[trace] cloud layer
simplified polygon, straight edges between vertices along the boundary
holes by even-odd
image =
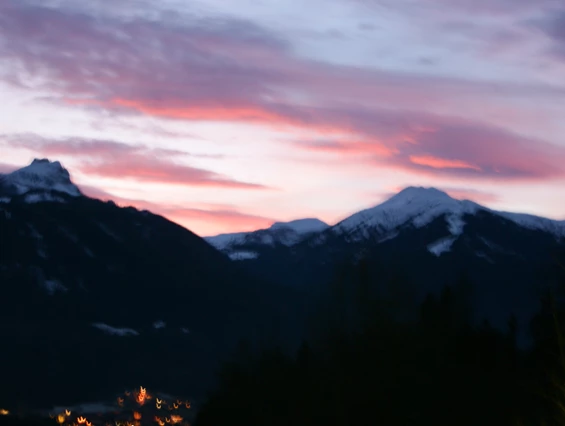
[[[180,185],[243,189],[268,189],[263,185],[238,181],[211,171],[189,166],[174,159],[191,155],[182,151],[147,147],[142,145],[135,146],[113,141],[76,138],[50,139],[32,134],[21,135],[0,135],[0,140],[6,145],[16,149],[25,149],[44,156],[55,157],[72,157],[80,160],[78,168],[81,172],[89,175],[120,179],[130,179],[140,182]]]
[[[197,7],[169,11],[148,2],[143,14],[125,0],[110,9],[105,2],[79,3],[4,0],[0,2],[0,83],[28,94],[40,93],[54,109],[75,108],[93,116],[103,113],[108,120],[131,117],[167,123],[251,125],[287,136],[285,143],[266,139],[263,144],[281,144],[295,155],[314,155],[318,162],[334,160],[368,170],[407,173],[417,179],[457,179],[473,185],[492,182],[551,183],[565,179],[565,149],[561,106],[565,108],[565,85],[557,78],[565,59],[565,6],[558,0],[359,0],[352,2],[337,0],[335,6],[352,13],[328,26],[323,16],[312,17],[306,29],[290,31],[298,23],[284,22],[277,26],[242,17],[236,9],[202,13]],[[22,150],[44,156],[74,158],[78,170],[86,176],[177,186],[269,191],[268,185],[190,165],[195,158],[185,151],[154,147],[129,141],[121,142],[107,131],[104,138],[48,137],[37,128],[2,136],[4,146],[17,153]],[[148,132],[156,138],[182,139],[186,134],[148,123]],[[228,209],[217,216],[218,221],[247,220]],[[380,11],[387,16],[367,26],[365,11]],[[175,214],[184,217],[200,214],[198,209],[178,208]],[[364,46],[365,50],[357,57],[346,48]],[[271,162],[273,170],[280,166],[275,157],[256,161]],[[262,215],[250,216],[250,221],[266,220]],[[351,65],[365,56],[366,65]],[[372,52],[372,45],[385,46]],[[292,8],[299,3],[289,0]]]

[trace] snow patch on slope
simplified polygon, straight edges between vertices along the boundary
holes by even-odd
[[[60,281],[53,279],[49,279],[51,280],[45,280],[43,284],[45,288],[49,295],[53,295],[58,292],[67,292],[68,288],[63,285]]]
[[[236,251],[229,253],[229,255],[230,259],[235,260],[244,260],[255,259],[259,257],[258,253],[249,251]]]
[[[439,257],[444,253],[451,251],[452,245],[456,241],[457,237],[446,237],[448,238],[443,238],[427,246],[429,252]]]
[[[166,323],[164,321],[160,320],[153,322],[153,328],[156,329],[161,329],[166,327]]]
[[[442,238],[433,243],[432,243],[427,246],[427,250],[438,257],[447,252],[451,251],[453,245],[459,236],[463,234],[464,229],[466,222],[461,218],[462,213],[459,212],[450,214],[446,218],[448,225],[448,229],[452,236],[448,237]]]
[[[24,199],[26,203],[30,203],[30,204],[42,202],[54,202],[65,203],[66,201],[64,198],[56,194],[48,193],[29,193],[24,195]]]
[[[129,328],[121,328],[115,327],[102,323],[93,323],[92,326],[99,329],[104,332],[108,334],[119,336],[137,336],[140,334],[136,330]]]
[[[462,218],[460,213],[455,213],[447,216],[448,228],[450,233],[455,236],[459,236],[459,235],[463,234],[464,228],[466,223],[465,222]]]
[[[221,234],[216,236],[208,237],[204,237],[204,240],[219,250],[223,250],[232,245],[244,243],[246,235],[251,234],[246,232],[240,232],[242,233]]]

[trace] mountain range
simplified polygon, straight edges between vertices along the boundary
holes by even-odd
[[[213,384],[219,363],[227,358],[243,337],[262,344],[279,340],[295,346],[304,333],[304,318],[343,263],[365,261],[381,291],[400,299],[402,303],[420,303],[426,296],[464,278],[472,284],[471,297],[477,322],[487,318],[493,325],[504,328],[511,314],[517,316],[523,331],[536,310],[545,285],[553,280],[554,259],[565,251],[565,222],[528,215],[495,211],[470,201],[458,200],[435,188],[408,187],[379,205],[354,214],[334,225],[310,218],[272,225],[269,229],[203,238],[157,214],[86,197],[72,181],[68,171],[59,163],[39,158],[28,166],[0,177],[0,339],[3,343],[0,362],[13,367],[4,372],[0,398],[7,403],[25,400],[35,406],[76,404],[141,385],[173,392],[189,388],[195,397],[202,397]]]
[[[557,240],[565,239],[565,221],[553,220],[533,215],[496,211],[467,200],[458,200],[451,197],[446,193],[434,188],[408,187],[381,204],[356,213],[331,226],[318,219],[309,218],[296,220],[289,222],[277,222],[269,228],[250,232],[223,234],[204,238],[212,245],[230,256],[233,260],[254,259],[260,255],[260,251],[253,251],[252,246],[262,248],[280,245],[290,247],[310,238],[312,245],[322,245],[331,236],[339,236],[349,243],[358,242],[376,239],[381,242],[395,238],[400,232],[408,227],[423,228],[439,217],[445,217],[448,222],[450,237],[429,243],[426,248],[437,257],[450,250],[452,245],[464,232],[466,223],[464,218],[485,213],[510,221],[526,229],[544,232],[554,235]]]
[[[553,280],[556,256],[562,256],[565,245],[565,221],[558,221],[532,215],[497,211],[467,200],[458,200],[435,188],[407,187],[381,204],[356,213],[331,226],[314,219],[299,220],[248,233],[227,234],[204,238],[212,245],[243,265],[256,276],[290,286],[304,287],[316,283],[323,286],[335,276],[335,265],[347,259],[354,262],[366,258],[374,269],[373,274],[402,276],[402,280],[413,284],[404,290],[405,295],[420,303],[428,292],[437,293],[444,287],[464,278],[472,282],[476,321],[488,320],[499,328],[505,327],[510,316],[518,315],[525,334],[528,322],[538,307],[538,302],[547,282]]]

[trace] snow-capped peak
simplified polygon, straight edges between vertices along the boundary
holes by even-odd
[[[25,194],[30,191],[44,190],[45,191],[54,191],[77,197],[82,195],[77,186],[72,183],[69,172],[57,161],[52,162],[47,159],[34,159],[31,164],[6,175],[1,180],[4,186],[8,186],[13,191],[19,195]]]
[[[309,234],[322,231],[330,227],[329,225],[318,219],[312,218],[294,220],[289,222],[276,222],[271,227],[250,232],[244,232],[218,235],[204,238],[208,243],[220,250],[225,250],[237,246],[245,244],[249,244],[272,245],[276,244],[291,245],[296,243]]]
[[[289,222],[277,222],[272,225],[269,229],[273,230],[282,229],[290,229],[299,234],[305,234],[313,232],[320,232],[329,227],[329,225],[322,221],[318,219],[314,218],[307,218],[303,219],[294,220]]]
[[[453,200],[447,193],[438,189],[431,187],[420,187],[410,186],[405,188],[387,200],[386,202],[406,203],[407,204],[416,201],[421,202]]]
[[[405,224],[411,224],[416,227],[423,227],[441,215],[448,213],[451,231],[454,235],[460,234],[464,225],[461,219],[462,214],[475,212],[482,207],[468,200],[456,200],[444,192],[434,188],[409,187],[404,189],[381,204],[359,212],[338,223],[333,229],[338,233],[349,234],[356,234],[354,238],[362,238],[367,237],[374,231],[383,234],[392,231]]]

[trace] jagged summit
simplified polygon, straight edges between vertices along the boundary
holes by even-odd
[[[62,193],[70,196],[77,197],[82,195],[79,189],[71,180],[69,172],[63,167],[59,161],[51,161],[47,159],[34,159],[31,164],[1,177],[0,182],[4,193],[12,196],[17,195],[23,195],[33,191],[34,201],[47,201],[51,200],[52,196],[40,197],[41,200],[37,199],[37,194],[43,192],[49,192]]]

